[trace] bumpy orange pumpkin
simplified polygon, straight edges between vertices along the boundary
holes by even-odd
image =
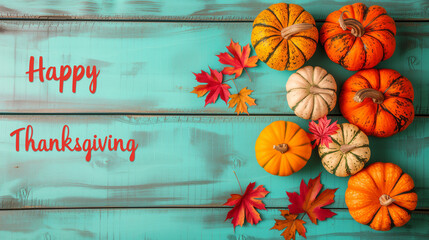
[[[387,69],[369,69],[360,71],[353,75],[343,84],[339,102],[341,111],[344,117],[351,123],[357,126],[368,135],[373,135],[379,137],[387,137],[397,133],[405,129],[410,125],[414,118],[414,106],[413,108],[414,93],[412,85],[410,81],[395,70]]]
[[[318,31],[316,27],[314,18],[300,6],[295,4],[278,3],[272,5],[267,9],[261,12],[254,21],[251,37],[252,44],[258,57],[270,67],[277,70],[294,70],[299,68],[308,60],[312,57],[316,49],[318,40]]]
[[[375,230],[387,231],[394,227],[400,227],[407,223],[411,217],[410,212],[416,208],[418,197],[414,190],[414,183],[412,178],[407,174],[402,171],[400,167],[392,163],[384,163],[378,162],[372,164],[351,177],[348,182],[348,187],[345,194],[345,201],[349,209],[351,216],[359,223],[368,225]]]
[[[277,121],[272,123],[263,129],[258,138],[255,146],[256,158],[261,167],[262,167],[268,172],[274,175],[285,176],[290,175],[302,169],[306,164],[311,155],[312,151],[310,140],[305,131],[296,124],[292,122],[281,121]]]
[[[352,71],[371,68],[375,66],[380,62],[389,58],[393,55],[396,45],[395,37],[396,33],[396,26],[394,20],[387,14],[385,9],[379,6],[372,6],[368,8],[363,3],[354,3],[356,4],[344,6],[339,10],[329,14],[320,31],[320,39],[329,58],[334,62],[339,64],[345,68]]]

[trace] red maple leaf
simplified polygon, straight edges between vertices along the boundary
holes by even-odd
[[[320,182],[320,173],[319,176],[314,179],[309,179],[308,185],[302,180],[300,187],[300,194],[296,193],[291,193],[287,192],[287,194],[291,203],[288,207],[290,214],[306,213],[314,224],[317,224],[317,220],[324,220],[332,217],[337,214],[331,211],[332,210],[321,208],[327,205],[332,204],[334,201],[335,193],[338,189],[327,189],[319,194],[319,193],[323,186]]]
[[[205,106],[210,103],[215,103],[219,96],[227,104],[230,94],[228,89],[232,88],[227,84],[223,83],[223,75],[217,71],[210,68],[210,76],[206,71],[201,71],[201,73],[194,73],[197,81],[201,83],[206,83],[208,84],[199,85],[195,87],[191,93],[196,93],[200,97],[204,95],[209,92],[205,100]]]
[[[233,66],[231,67],[225,67],[222,72],[225,74],[230,75],[235,74],[235,78],[238,78],[242,73],[243,69],[248,68],[257,67],[258,56],[253,56],[249,58],[250,52],[250,48],[249,44],[243,47],[243,51],[242,52],[241,47],[238,42],[234,43],[231,38],[231,42],[229,46],[227,46],[228,51],[232,54],[232,56],[226,52],[222,53],[218,55],[220,63]]]
[[[329,143],[332,142],[331,135],[335,134],[339,128],[336,121],[331,124],[331,119],[328,120],[326,116],[323,117],[319,119],[317,124],[313,121],[309,122],[309,131],[313,133],[312,134],[308,134],[310,138],[311,141],[315,141],[314,142],[312,146],[314,149],[317,145],[322,144],[329,148]]]
[[[255,185],[255,182],[249,184],[246,189],[245,193],[243,195],[237,194],[231,194],[231,198],[230,198],[222,205],[231,206],[235,206],[228,213],[225,221],[232,218],[232,222],[234,229],[238,225],[242,226],[245,219],[249,223],[253,225],[258,223],[261,219],[260,214],[255,209],[266,210],[265,205],[261,200],[257,200],[256,198],[264,198],[269,192],[261,185],[254,189]]]

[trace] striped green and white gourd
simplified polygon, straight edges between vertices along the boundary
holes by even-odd
[[[318,146],[319,154],[322,160],[322,164],[328,172],[340,177],[346,177],[355,174],[361,170],[370,158],[371,153],[369,146],[369,140],[366,134],[360,130],[357,126],[347,123],[338,125],[340,128],[336,134],[331,135],[332,141],[327,148],[323,143]]]
[[[333,76],[324,69],[320,67],[307,66],[300,69],[295,73],[290,76],[286,84],[287,98],[288,105],[299,118],[316,120],[326,115],[335,107],[337,99],[336,90],[337,92],[337,85]]]

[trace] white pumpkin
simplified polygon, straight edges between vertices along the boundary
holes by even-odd
[[[324,69],[320,67],[307,66],[300,69],[295,73],[290,76],[286,84],[287,98],[288,105],[295,113],[299,118],[316,120],[326,115],[335,107],[337,99],[337,85],[333,76]]]
[[[332,141],[327,148],[324,144],[320,144],[318,149],[323,165],[327,171],[340,177],[344,177],[353,175],[361,170],[370,158],[369,140],[365,133],[362,132],[357,126],[347,123],[338,125],[340,128],[336,134],[331,135]]]

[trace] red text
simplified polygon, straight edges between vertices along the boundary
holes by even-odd
[[[89,91],[93,94],[95,93],[97,86],[97,78],[100,73],[99,69],[97,73],[97,69],[96,66],[92,66],[92,70],[90,66],[85,67],[81,65],[70,67],[72,66],[66,65],[61,65],[59,71],[59,75],[57,75],[57,68],[52,66],[47,69],[46,74],[44,74],[44,70],[46,69],[43,65],[43,57],[39,56],[39,67],[35,70],[34,61],[34,57],[32,56],[30,57],[29,70],[25,73],[29,75],[29,81],[32,82],[34,81],[34,74],[38,73],[39,78],[40,82],[44,82],[46,76],[46,80],[51,81],[49,80],[59,81],[59,92],[62,93],[64,88],[64,82],[68,80],[72,76],[72,92],[76,94],[77,83],[86,75],[87,78],[91,80],[89,87]]]
[[[91,160],[92,151],[100,151],[102,152],[106,149],[110,151],[117,151],[118,149],[122,151],[127,151],[131,153],[129,158],[130,162],[135,160],[135,155],[138,145],[135,144],[135,140],[130,138],[125,145],[124,140],[120,139],[112,138],[112,134],[103,138],[99,138],[95,134],[93,139],[82,139],[77,138],[73,140],[69,135],[70,130],[68,125],[63,126],[61,139],[50,138],[49,140],[45,139],[40,139],[37,143],[33,138],[33,127],[29,125],[25,128],[21,128],[17,129],[10,134],[11,138],[15,136],[15,143],[16,151],[20,152],[20,133],[25,130],[25,151],[30,151],[31,150],[35,152],[40,151],[44,151],[46,152],[55,150],[60,152],[69,151],[86,151],[86,162]]]

